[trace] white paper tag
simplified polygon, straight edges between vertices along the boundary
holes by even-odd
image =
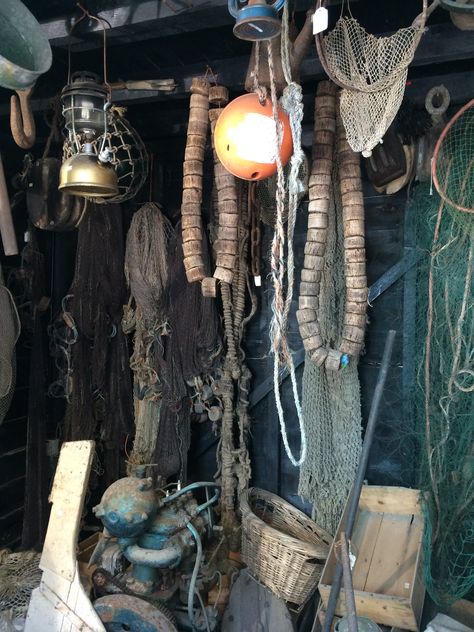
[[[326,30],[328,27],[328,10],[324,7],[319,7],[315,12],[312,17],[313,27],[313,34],[315,35]]]
[[[262,280],[260,275],[256,276],[254,276],[254,283],[256,287],[261,287],[262,283]]]

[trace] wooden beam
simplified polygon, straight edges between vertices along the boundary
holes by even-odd
[[[99,12],[98,16],[111,24],[107,32],[109,44],[131,42],[149,39],[154,39],[233,24],[234,19],[229,13],[227,0],[146,0],[139,3],[129,3]],[[69,16],[57,18],[42,22],[42,26],[52,46],[66,48],[70,43],[73,50],[78,51],[102,47],[102,27],[93,20],[84,20],[70,36],[71,27],[74,22]],[[298,11],[305,11],[314,6],[313,0],[299,0]],[[330,0],[329,4],[340,4],[341,0]],[[79,10],[74,16],[76,18],[80,16]]]
[[[474,39],[471,32],[459,30],[449,23],[431,26],[423,37],[410,69],[445,63],[447,61],[474,59]],[[121,104],[145,103],[187,97],[192,78],[205,72],[207,65],[203,62],[181,66],[164,67],[157,77],[147,77],[147,79],[173,78],[178,86],[173,93],[164,93],[157,91],[140,91],[114,90],[113,95],[114,102]],[[474,73],[463,71],[463,72],[411,79],[407,86],[406,92],[409,97],[420,103],[424,101],[424,96],[430,87],[442,83],[450,90],[453,103],[462,103],[471,98],[474,88]],[[212,62],[213,71],[217,74],[219,81],[233,91],[238,92],[244,89],[245,77],[249,59],[246,55],[227,59],[217,59]],[[325,73],[313,48],[301,67],[301,83],[316,82],[324,78]],[[52,95],[46,98],[33,99],[31,103],[33,111],[43,111],[48,109]],[[0,117],[9,115],[9,106],[5,103],[0,105]]]

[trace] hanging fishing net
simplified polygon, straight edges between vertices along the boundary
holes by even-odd
[[[130,366],[134,375],[134,392],[135,434],[132,453],[129,458],[129,468],[131,472],[136,465],[150,465],[155,450],[160,418],[162,387],[160,376],[160,360],[163,344],[160,339],[169,331],[165,310],[165,292],[168,287],[169,242],[174,232],[172,226],[156,204],[148,201],[134,215],[127,236],[125,259],[125,272],[127,283],[130,289],[131,300],[125,309],[122,323],[125,333],[131,333],[134,329],[133,353],[130,359]]]
[[[39,566],[41,554],[30,551],[15,553],[11,553],[7,550],[0,550],[0,612],[8,610],[12,611],[14,617],[21,617],[26,615],[32,591],[39,586],[41,580],[42,572]]]
[[[426,525],[423,547],[426,585],[431,597],[439,604],[452,602],[467,595],[474,587],[474,272],[474,214],[460,211],[456,207],[472,207],[473,194],[472,169],[474,128],[471,108],[463,111],[440,141],[438,158],[435,162],[439,187],[444,196],[430,195],[429,185],[419,185],[414,196],[415,215],[417,222],[417,246],[428,254],[419,267],[417,286],[417,356],[418,376],[415,394],[415,407],[422,451],[421,478]],[[450,198],[456,206],[446,203]]]
[[[449,206],[463,212],[474,213],[474,98],[458,111],[441,133],[434,151],[432,167],[433,181],[439,194]]]
[[[340,17],[334,29],[325,36],[320,35],[316,36],[316,44],[321,62],[329,77],[338,85],[343,88],[340,100],[340,110],[348,141],[353,151],[362,152],[364,156],[370,156],[372,150],[382,139],[386,131],[394,119],[402,102],[406,83],[408,67],[412,60],[423,31],[427,14],[427,0],[423,0],[423,12],[410,27],[400,29],[389,37],[377,37],[367,32],[352,15]]]
[[[2,270],[0,266],[0,424],[2,423],[7,413],[10,406],[14,391],[16,378],[16,369],[15,346],[19,336],[20,330],[20,323],[17,311],[12,295],[4,283]]]
[[[301,465],[298,493],[313,503],[313,519],[331,534],[335,533],[349,492],[355,477],[361,446],[361,427],[360,388],[356,361],[352,362],[341,371],[327,370],[324,364],[318,367],[308,356],[304,364],[302,402],[308,446],[306,461]],[[340,297],[345,297],[344,262],[344,245],[342,207],[340,196],[332,200],[328,216],[328,230],[324,270],[321,278],[320,301],[320,328],[325,343],[340,340],[344,324],[344,305]],[[333,174],[333,181],[337,181],[337,174]]]

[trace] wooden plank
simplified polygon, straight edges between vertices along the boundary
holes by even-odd
[[[49,522],[40,564],[41,570],[50,570],[71,582],[76,572],[76,560],[75,555],[80,524],[80,515],[86,493],[88,477],[94,453],[92,441],[79,441],[64,444],[61,450],[50,499],[53,504],[51,511]],[[63,553],[58,556],[58,550]]]
[[[419,490],[400,487],[376,486],[363,486],[361,494],[359,506],[361,510],[399,514],[408,514],[421,515],[421,508],[419,502]]]
[[[81,584],[76,556],[77,539],[87,485],[94,452],[94,441],[79,441],[63,444],[60,455],[50,498],[53,505],[40,564],[43,574],[40,586],[33,592],[28,611],[25,632],[38,632],[38,630],[54,630],[58,632],[77,632],[82,631],[103,632],[104,628]]]
[[[469,626],[474,626],[474,602],[463,599],[455,602],[450,606],[442,608],[442,612],[463,624]]]
[[[371,594],[364,591],[354,591],[355,602],[358,615],[367,617],[382,625],[401,627],[414,632],[418,631],[418,624],[410,606],[409,602],[398,597],[376,594]],[[336,606],[336,615],[343,616],[346,614],[344,589],[342,587]],[[323,603],[327,604],[330,590],[329,586],[320,586],[320,592]]]
[[[408,600],[410,596],[415,574],[415,567],[416,557],[419,546],[419,539],[420,525],[411,523],[410,517],[384,513],[364,589],[367,592],[386,594],[400,597]]]
[[[382,513],[376,513],[364,511],[360,511],[357,517],[351,542],[354,548],[353,552],[356,556],[356,562],[352,572],[353,583],[354,590],[364,590],[366,583],[383,517]]]

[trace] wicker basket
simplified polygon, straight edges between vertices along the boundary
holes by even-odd
[[[254,576],[280,598],[297,606],[304,603],[313,590],[317,587],[332,540],[331,536],[300,511],[276,495],[258,488],[251,488],[241,498],[242,524],[242,559]]]

